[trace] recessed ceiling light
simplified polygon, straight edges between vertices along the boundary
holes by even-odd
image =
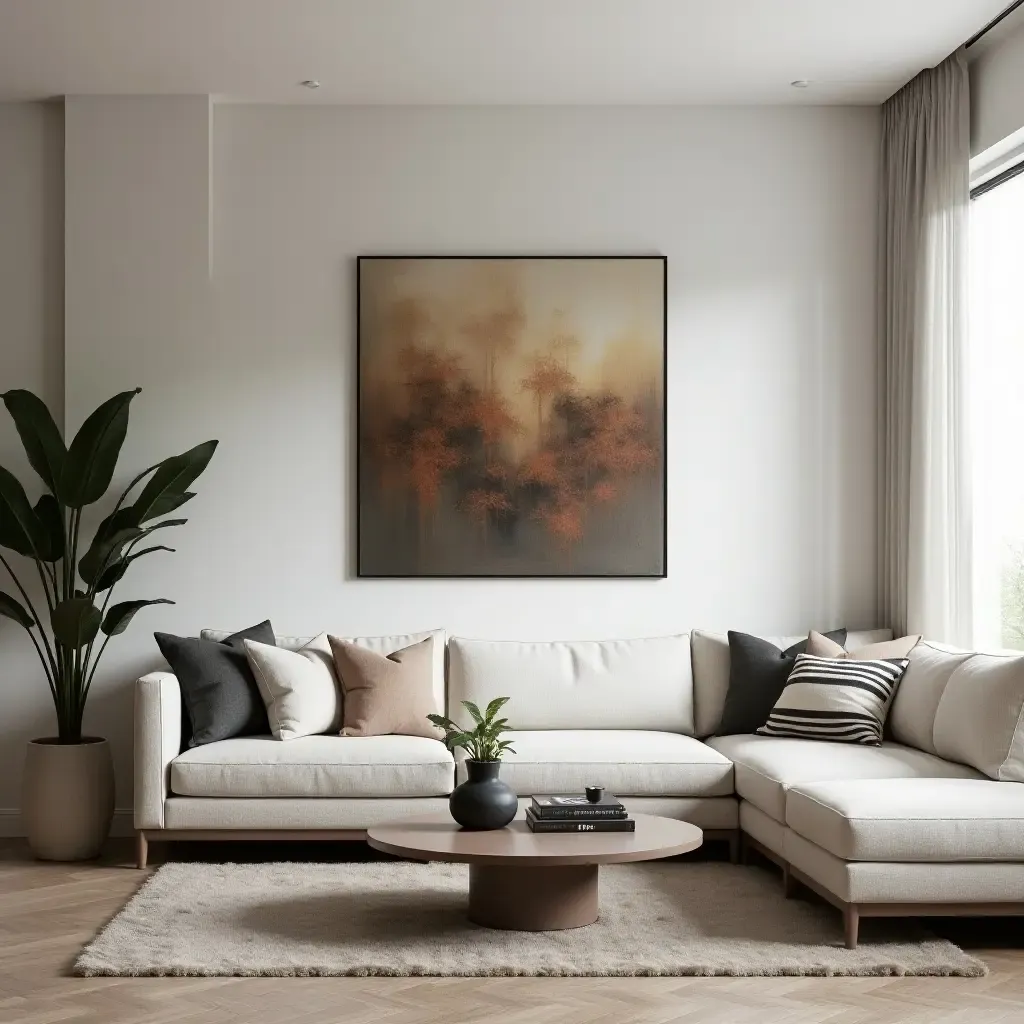
[[[811,84],[809,80],[801,79],[791,81],[790,85],[795,88],[802,89],[806,89]]]
[[[303,80],[303,81],[299,83],[302,87],[313,90],[320,88],[320,82],[313,79]]]

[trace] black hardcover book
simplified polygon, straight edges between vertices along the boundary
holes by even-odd
[[[531,809],[538,820],[605,819],[613,820],[626,818],[627,813],[622,803],[612,796],[606,794],[601,801],[596,803],[588,801],[584,795],[533,796]]]
[[[635,832],[635,821],[627,818],[615,819],[567,820],[540,820],[533,813],[532,808],[528,808],[526,814],[526,820],[531,830],[536,833],[583,833],[606,832]]]

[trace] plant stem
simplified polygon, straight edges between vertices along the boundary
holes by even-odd
[[[74,509],[69,509],[65,521],[65,546],[63,563],[62,567],[63,589],[62,597],[69,597],[70,589],[69,585],[70,581],[69,573],[70,567],[70,561],[72,521],[74,516]]]
[[[108,634],[102,643],[92,664],[91,670],[88,672],[82,697],[83,712],[86,698],[89,692],[96,669],[101,659],[107,645],[111,638]]]
[[[77,572],[77,557],[82,513],[80,508],[72,511],[72,546],[70,552],[69,585],[69,592],[67,596],[72,596],[75,588],[75,580]]]

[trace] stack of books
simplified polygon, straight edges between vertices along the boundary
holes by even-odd
[[[622,802],[607,794],[602,794],[599,801],[593,802],[584,795],[566,794],[567,795],[536,796],[532,798],[532,805],[526,809],[526,821],[534,833],[586,832],[635,832],[635,821],[629,818]]]

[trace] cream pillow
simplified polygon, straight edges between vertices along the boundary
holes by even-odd
[[[848,650],[829,638],[812,629],[809,635],[806,653],[815,657],[839,659],[862,660],[878,660],[905,659],[921,639],[921,635],[912,635],[868,645],[854,650]]]
[[[326,633],[321,633],[296,652],[252,641],[245,641],[246,655],[266,707],[271,729],[275,737],[284,740],[338,731],[342,720],[342,702],[340,689],[335,675],[333,658]]]
[[[933,732],[936,751],[943,758],[969,765],[996,781],[1024,782],[1024,656],[975,654],[961,662],[951,674],[939,701],[935,716]]]

